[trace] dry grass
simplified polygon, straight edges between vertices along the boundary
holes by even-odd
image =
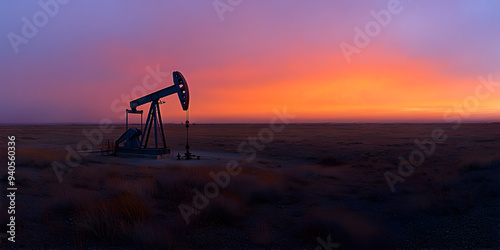
[[[240,197],[229,192],[224,192],[214,199],[210,200],[208,207],[201,211],[200,215],[193,221],[194,225],[205,226],[217,226],[221,225],[230,226],[234,225],[241,221],[245,216],[245,212],[247,209],[245,206],[245,201]]]
[[[83,209],[83,211],[76,217],[76,225],[83,230],[90,233],[101,241],[110,243],[119,240],[128,240],[133,230],[134,224],[146,219],[150,214],[150,210],[146,204],[136,195],[124,192],[109,199],[102,200]]]
[[[16,163],[18,167],[25,167],[38,169],[51,168],[53,161],[57,160],[61,162],[65,162],[65,159],[67,152],[51,150],[50,149],[28,148],[17,149],[17,159]]]
[[[466,212],[480,202],[500,197],[500,190],[498,187],[498,171],[500,167],[500,160],[488,160],[484,159],[476,161],[469,161],[463,164],[459,168],[459,175],[455,177],[436,181],[428,181],[426,185],[415,185],[416,187],[411,194],[407,194],[407,203],[408,207],[431,214],[440,215],[440,216]]]
[[[181,203],[190,204],[194,195],[193,188],[202,190],[206,184],[213,181],[209,176],[210,171],[219,172],[223,168],[193,167],[175,167],[163,168],[143,167],[137,168],[115,165],[104,166],[100,165],[99,168],[87,167],[76,168],[73,172],[65,175],[65,182],[59,185],[51,169],[43,169],[38,178],[30,172],[23,173],[19,176],[23,183],[28,183],[34,178],[38,181],[46,182],[49,188],[47,200],[44,211],[46,220],[60,218],[48,225],[54,232],[64,228],[61,221],[74,218],[76,227],[74,232],[84,232],[82,235],[75,233],[75,244],[84,241],[89,235],[103,243],[112,245],[131,244],[150,249],[162,249],[176,247],[183,236],[178,227],[185,226],[183,220],[178,214],[177,206]],[[271,247],[279,237],[277,232],[285,230],[288,234],[306,245],[317,245],[316,238],[331,235],[334,241],[341,243],[343,247],[367,247],[356,242],[370,242],[376,246],[381,234],[378,228],[367,218],[348,209],[333,208],[328,209],[312,207],[325,207],[325,201],[313,196],[348,192],[352,189],[356,189],[358,199],[367,202],[386,202],[384,190],[375,189],[365,190],[359,185],[341,185],[338,176],[339,167],[329,168],[313,165],[291,170],[283,169],[279,170],[258,168],[255,164],[244,164],[243,172],[236,176],[232,176],[229,187],[220,190],[219,196],[210,200],[209,206],[193,217],[187,230],[240,227],[246,224],[246,236],[253,246]],[[400,187],[412,190],[403,194],[406,207],[401,207],[402,211],[415,211],[447,214],[451,211],[464,211],[476,202],[480,193],[498,197],[498,190],[493,187],[493,179],[477,173],[484,171],[494,171],[498,166],[496,161],[487,162],[464,164],[461,178],[450,179],[444,182],[436,181],[431,189],[416,182],[410,182]],[[298,223],[293,219],[287,224],[290,228],[274,229],[271,220],[261,218],[260,213],[267,213],[270,207],[295,206],[303,204],[309,204],[302,217],[299,211]],[[175,230],[158,219],[161,215],[175,218],[179,221]],[[287,221],[285,215],[279,215],[283,221]]]
[[[89,204],[91,204],[99,199],[99,193],[93,190],[89,190],[78,188],[74,188],[69,184],[64,182],[61,184],[52,184],[48,185],[48,193],[49,197],[45,199],[44,212],[48,220],[52,220],[54,217],[66,219],[73,216],[78,211]]]
[[[39,235],[33,228],[46,230],[48,234],[56,237],[46,239],[48,248],[68,248],[74,240],[74,247],[93,248],[113,247],[118,248],[175,249],[226,248],[311,249],[318,246],[317,237],[325,239],[330,235],[333,241],[341,243],[343,248],[381,248],[376,239],[387,239],[380,232],[386,227],[397,247],[409,237],[392,236],[407,229],[407,221],[429,222],[442,217],[431,214],[441,210],[443,217],[451,220],[456,212],[466,212],[470,206],[477,207],[480,201],[498,197],[498,162],[493,159],[498,153],[497,141],[476,142],[478,128],[463,126],[461,135],[450,136],[449,142],[439,146],[435,153],[403,183],[398,184],[396,193],[390,193],[382,175],[385,170],[397,171],[397,154],[407,154],[416,148],[412,138],[425,138],[435,125],[353,125],[325,126],[291,125],[250,164],[240,160],[243,170],[238,176],[231,176],[231,183],[198,214],[191,217],[192,224],[186,225],[177,207],[181,203],[191,204],[194,195],[193,188],[203,190],[206,184],[212,181],[209,171],[219,172],[224,169],[225,160],[207,162],[204,166],[183,161],[169,161],[161,166],[137,159],[106,158],[95,155],[84,157],[83,166],[63,175],[64,181],[61,185],[51,167],[52,161],[56,160],[64,164],[66,155],[65,145],[76,145],[81,138],[73,137],[86,127],[59,127],[55,133],[52,127],[37,128],[24,138],[20,137],[18,183],[21,189],[19,230],[28,236]],[[259,126],[231,127],[207,126],[201,125],[194,130],[195,149],[222,152],[234,152],[240,142],[259,130]],[[473,232],[467,240],[475,243],[485,235],[488,229]],[[488,125],[490,132],[484,137],[498,138],[498,125]],[[171,135],[184,134],[185,127],[172,125]],[[186,138],[173,136],[172,145],[183,145]],[[423,223],[421,232],[427,232],[434,227]],[[23,128],[11,133],[25,133],[30,128]],[[476,223],[474,230],[482,229],[482,225]],[[0,216],[0,221],[6,221],[5,216]],[[6,150],[3,142],[0,151]],[[427,247],[424,243],[415,247]],[[26,245],[31,249],[37,245]],[[226,138],[229,129],[231,136]],[[402,218],[407,215],[413,218]]]
[[[500,159],[496,159],[492,160],[493,159],[483,159],[485,160],[476,161],[472,161],[463,165],[460,169],[463,173],[471,171],[475,171],[488,170],[500,168]]]

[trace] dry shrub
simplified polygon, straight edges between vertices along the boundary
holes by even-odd
[[[135,223],[145,219],[149,216],[150,212],[148,207],[138,196],[127,192],[125,192],[106,200],[102,200],[85,208],[81,214],[77,217],[76,222],[77,226],[101,240],[105,242],[113,242],[117,240],[128,240],[126,236],[131,232]]]

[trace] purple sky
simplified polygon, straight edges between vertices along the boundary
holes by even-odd
[[[197,1],[74,1],[58,5],[59,9],[26,44],[19,44],[17,54],[9,38],[9,33],[22,36],[23,16],[30,20],[43,9],[37,1],[0,1],[0,80],[2,88],[0,95],[0,123],[92,123],[108,117],[119,123],[123,113],[111,107],[116,99],[122,104],[129,102],[134,87],[139,86],[147,72],[146,68],[159,66],[165,73],[180,70],[187,78],[192,90],[192,117],[197,122],[266,122],[274,109],[287,106],[301,117],[298,121],[390,121],[407,120],[407,115],[401,111],[410,108],[433,108],[431,113],[418,113],[418,117],[438,120],[437,110],[463,100],[475,88],[477,75],[491,75],[500,81],[500,0],[461,0],[455,1],[433,0],[400,0],[403,12],[392,16],[392,20],[361,54],[352,56],[353,63],[347,63],[339,47],[342,42],[353,43],[354,27],[362,27],[374,18],[369,13],[386,9],[390,0],[338,1],[324,0],[312,1],[282,0],[278,1],[244,0],[220,18],[211,0]],[[403,83],[394,83],[396,97],[389,103],[383,87],[376,91],[363,91],[369,84],[360,79],[374,77],[374,84],[382,84],[391,79],[393,74],[411,80],[420,75],[430,75],[421,84],[422,88],[408,94],[408,100],[395,98],[406,91]],[[484,104],[477,116],[492,119],[500,117],[500,88]],[[162,109],[169,122],[182,122],[184,115],[175,97],[168,97]],[[362,108],[374,105],[362,101],[367,99],[374,99],[381,118],[363,115]],[[169,75],[155,90],[172,85],[172,80]],[[304,85],[319,85],[317,92],[304,92]],[[426,68],[429,72],[417,72]],[[314,104],[317,99],[321,106]],[[265,93],[266,85],[270,93]]]

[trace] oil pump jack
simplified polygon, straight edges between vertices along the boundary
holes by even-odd
[[[166,144],[160,109],[160,99],[177,93],[179,99],[183,110],[186,111],[186,129],[189,130],[189,113],[188,111],[190,98],[188,85],[183,75],[176,70],[173,74],[173,85],[145,96],[137,99],[130,102],[130,110],[126,109],[126,131],[115,143],[114,155],[120,154],[127,155],[161,157],[172,154]],[[129,128],[128,119],[129,114],[141,114],[141,129],[135,128]],[[144,128],[142,126],[142,120],[143,110],[136,110],[140,105],[151,103],[147,119]],[[189,151],[189,141],[187,137],[186,144],[186,149],[185,158],[190,160],[192,155]],[[152,129],[154,129],[154,147],[149,147],[149,142],[150,134]],[[124,146],[120,146],[123,142]]]

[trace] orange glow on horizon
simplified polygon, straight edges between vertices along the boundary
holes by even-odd
[[[289,61],[285,64],[271,67],[272,62],[258,66],[256,72],[242,66],[244,62],[236,62],[223,72],[219,72],[223,87],[212,89],[202,86],[196,89],[196,82],[201,81],[202,74],[187,80],[193,84],[193,105],[192,116],[204,120],[211,117],[224,118],[249,118],[264,121],[271,117],[275,108],[287,107],[289,112],[297,115],[297,121],[385,121],[440,121],[447,110],[463,102],[465,98],[474,94],[475,87],[481,83],[476,79],[467,79],[444,73],[445,65],[435,62],[416,61],[401,55],[385,55],[381,53],[367,51],[364,57],[373,56],[364,63],[347,64],[341,59],[326,61],[322,55],[308,55],[311,61],[305,62],[300,59]],[[482,100],[479,107],[472,113],[480,117],[498,120],[500,108],[499,90],[486,100]],[[211,78],[218,79],[217,73],[213,73]],[[385,58],[380,64],[377,58]],[[289,69],[302,69],[294,71]],[[273,69],[272,73],[267,69]]]

